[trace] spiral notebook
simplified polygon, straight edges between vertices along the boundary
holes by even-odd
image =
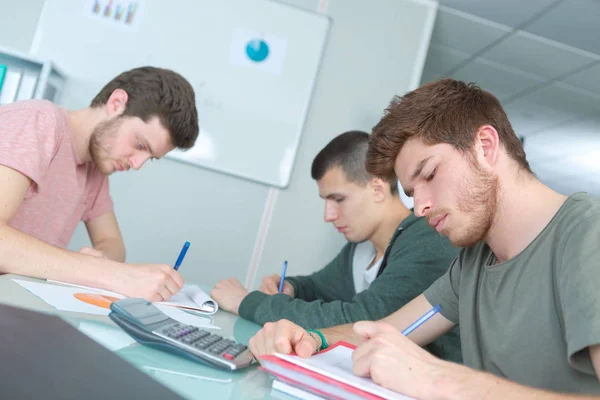
[[[193,284],[185,284],[182,289],[167,301],[157,302],[159,304],[192,310],[198,311],[207,314],[215,314],[218,310],[218,304],[198,286]],[[126,297],[117,293],[102,289],[53,280],[47,280],[48,283],[56,283],[58,284],[82,288],[99,292],[106,295],[121,298]]]

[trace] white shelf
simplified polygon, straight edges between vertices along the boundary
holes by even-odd
[[[4,80],[0,86],[0,105],[9,103],[20,100],[33,99],[45,99],[54,102],[58,102],[66,80],[66,74],[57,67],[54,63],[49,60],[38,59],[28,54],[0,46],[0,65],[7,65],[7,71]]]

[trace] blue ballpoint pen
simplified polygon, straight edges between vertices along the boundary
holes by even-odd
[[[284,282],[287,268],[287,260],[284,262],[282,271],[279,286],[279,293],[282,293],[283,289]]]
[[[442,309],[441,305],[437,304],[429,311],[401,332],[404,336],[408,335],[432,317],[438,312]]]
[[[178,257],[174,266],[174,269],[177,271],[179,268],[185,256],[190,245],[190,242],[186,241]]]

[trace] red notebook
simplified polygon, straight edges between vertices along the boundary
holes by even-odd
[[[371,379],[359,377],[353,374],[351,357],[355,346],[345,342],[338,342],[326,350],[306,359],[293,355],[278,354],[261,357],[262,369],[290,384],[321,396],[333,399],[368,399],[372,400],[387,399],[408,399],[408,397],[384,388],[374,383]]]

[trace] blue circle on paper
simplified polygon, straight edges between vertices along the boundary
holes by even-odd
[[[264,41],[260,39],[253,39],[248,42],[246,46],[246,53],[249,59],[255,62],[262,62],[268,57],[269,53],[269,48],[268,44]]]

